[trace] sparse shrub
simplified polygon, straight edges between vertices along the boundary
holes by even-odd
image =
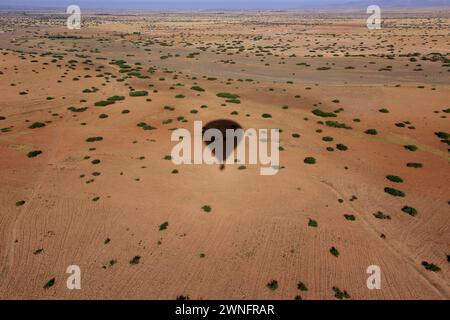
[[[302,282],[299,282],[297,286],[298,288],[298,290],[303,291],[308,291],[308,289],[306,285]]]
[[[383,190],[387,193],[393,196],[401,197],[405,197],[405,193],[402,191],[398,190],[394,188],[387,187]]]
[[[345,219],[351,221],[355,221],[356,219],[356,217],[354,215],[344,214]]]
[[[343,291],[340,289],[336,287],[334,287],[332,288],[335,293],[335,297],[340,300],[345,299],[349,299],[350,297],[350,295],[345,290]]]
[[[412,216],[416,216],[418,212],[417,211],[415,208],[408,206],[404,206],[401,210],[406,213]]]
[[[25,202],[24,200],[19,200],[21,201],[17,201],[15,205],[18,207],[18,206],[22,206],[26,203]]]
[[[393,175],[390,175],[386,176],[387,179],[392,182],[397,183],[402,183],[404,182],[402,178],[398,176]]]
[[[55,284],[56,280],[57,279],[53,278],[49,280],[43,287],[45,289],[47,289],[51,287]]]
[[[139,255],[135,256],[128,262],[132,265],[135,265],[140,263],[141,256],[137,256]]]
[[[313,114],[320,117],[336,117],[337,115],[335,113],[331,112],[325,112],[319,109],[316,109],[312,111]]]
[[[269,114],[265,113],[261,115],[263,116],[261,117],[266,118],[271,118],[273,117]]]
[[[419,163],[407,163],[407,167],[414,168],[422,168],[423,166],[423,164]]]
[[[208,205],[204,205],[203,207],[202,205],[202,210],[207,213],[211,212],[212,210],[212,208]]]
[[[309,218],[308,225],[310,227],[318,227],[318,224],[316,220],[310,219]]]
[[[165,222],[159,226],[159,231],[161,231],[166,230],[169,224],[168,222]]]
[[[329,250],[330,252],[333,256],[338,257],[339,255],[339,251],[334,247],[333,247]]]
[[[410,151],[415,152],[418,148],[417,146],[413,145],[405,145],[404,148]]]
[[[441,271],[441,268],[436,265],[432,263],[429,263],[425,261],[423,261],[422,264],[425,268],[425,269],[433,272],[437,272]]]
[[[41,122],[34,122],[33,124],[28,127],[31,129],[32,129],[44,127],[46,126],[46,124]]]
[[[148,91],[143,90],[141,91],[131,91],[129,92],[129,96],[134,97],[148,96]]]
[[[270,281],[267,285],[266,285],[269,289],[273,291],[277,289],[278,287],[278,282],[275,280]]]
[[[379,211],[378,212],[373,214],[375,218],[380,219],[385,219],[389,220],[392,218],[388,215],[385,215],[383,212]]]
[[[314,164],[316,163],[316,159],[313,157],[307,157],[304,159],[304,163],[307,164]]]
[[[33,158],[36,157],[41,154],[42,154],[42,151],[38,150],[34,150],[36,151],[32,151],[27,154],[28,159],[29,158]]]
[[[344,151],[348,150],[348,147],[346,145],[342,144],[337,144],[336,147],[338,150]]]
[[[376,129],[369,129],[365,131],[366,134],[371,135],[377,135],[378,133]]]
[[[97,136],[95,137],[90,137],[86,139],[86,142],[93,142],[102,141],[103,139],[103,137]]]

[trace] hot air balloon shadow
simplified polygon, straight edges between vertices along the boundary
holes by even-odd
[[[233,150],[227,150],[226,132],[227,129],[237,130],[243,128],[236,122],[231,120],[223,119],[218,119],[220,120],[215,120],[208,123],[202,128],[202,138],[206,131],[210,129],[217,129],[222,133],[223,141],[222,145],[223,145],[222,159],[220,159],[222,163],[220,166],[220,170],[225,170],[225,162],[226,160],[234,150],[239,144],[242,137],[234,136]],[[208,148],[216,139],[212,137],[211,141],[203,141]],[[215,150],[213,150],[213,154],[215,155]]]

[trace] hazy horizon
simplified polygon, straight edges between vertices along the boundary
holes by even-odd
[[[274,10],[301,9],[312,9],[335,8],[345,9],[360,8],[365,8],[370,5],[375,4],[384,7],[391,8],[395,7],[402,8],[423,7],[450,6],[450,0],[360,0],[283,0],[279,1],[271,0],[234,0],[230,1],[216,0],[168,0],[164,1],[134,0],[130,1],[122,0],[57,0],[16,0],[12,4],[10,0],[0,0],[0,8],[15,9],[25,9],[65,8],[68,6],[74,4],[87,9],[120,9],[131,10],[135,9],[158,10],[203,10],[226,9],[231,10],[270,9]]]

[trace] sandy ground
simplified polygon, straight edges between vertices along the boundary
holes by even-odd
[[[336,299],[333,287],[347,291],[351,299],[450,299],[450,194],[449,145],[434,133],[450,131],[448,115],[450,97],[449,62],[424,60],[431,52],[449,60],[449,12],[439,12],[391,13],[381,30],[368,31],[364,16],[291,13],[184,13],[119,16],[88,15],[81,30],[64,30],[65,16],[1,14],[0,28],[0,84],[2,96],[0,115],[0,299],[174,299],[180,296],[202,299]],[[169,141],[173,128],[193,129],[194,120],[209,121],[226,118],[237,122],[244,128],[281,128],[281,169],[276,176],[260,176],[260,165],[230,165],[221,171],[217,165],[175,165],[165,158],[175,144]],[[67,266],[78,265],[82,273],[81,290],[67,290]],[[366,269],[372,265],[380,266],[382,274],[381,290],[368,290]],[[227,103],[215,94],[228,91],[239,95],[240,104]],[[117,94],[125,99],[100,108],[95,103]],[[406,197],[395,197],[383,191],[387,186],[403,191]],[[334,118],[323,118],[311,113],[315,109],[336,113]],[[328,127],[324,122],[329,120],[347,124],[351,129]],[[129,97],[130,90],[148,90],[148,97]],[[389,175],[401,176],[403,183],[394,183],[385,178]],[[123,70],[112,61],[123,60],[132,68]],[[417,209],[414,217],[402,211],[404,205]],[[373,215],[380,210],[391,219],[378,219]],[[439,271],[426,270],[422,262],[437,266]],[[143,122],[156,128],[148,131],[136,125]],[[304,164],[305,157],[315,157],[316,165]],[[43,152],[32,159],[26,155],[34,149]],[[266,286],[274,279],[279,285],[275,291]],[[69,107],[88,107],[84,112],[72,112]],[[303,282],[309,290],[300,292],[297,283]],[[366,129],[377,129],[378,135],[366,135]],[[86,142],[88,137],[103,137],[102,141]],[[407,163],[422,163],[422,168],[407,167]],[[340,252],[337,258],[329,252],[333,246]],[[29,128],[34,122],[44,123],[44,127]],[[416,145],[417,151],[406,150],[405,145]],[[337,150],[336,144],[344,144],[348,150]],[[317,227],[309,226],[310,218],[318,223]],[[211,206],[211,213],[201,209],[204,205]],[[344,215],[354,215],[355,221],[347,220]],[[82,92],[93,87],[99,89],[91,93]],[[43,288],[53,278],[54,286]],[[191,90],[198,85],[206,91]],[[167,230],[158,230],[167,221]],[[138,264],[129,263],[138,255]]]

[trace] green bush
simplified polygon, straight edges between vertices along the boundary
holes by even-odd
[[[273,117],[269,114],[265,113],[261,115],[263,116],[261,117],[266,118],[271,118]]]
[[[208,205],[204,205],[203,207],[202,205],[202,210],[207,213],[211,212],[212,210],[212,208]]]
[[[144,91],[133,91],[129,92],[129,96],[134,97],[148,96],[148,91],[142,90]]]
[[[332,288],[335,293],[335,297],[340,300],[345,299],[349,299],[350,297],[350,295],[345,290],[343,291],[340,289],[336,287],[334,287]]]
[[[339,128],[348,129],[352,129],[352,128],[344,123],[342,123],[335,121],[326,121],[325,123],[328,127]]]
[[[240,97],[239,95],[226,92],[221,92],[217,94],[216,95],[216,96],[221,98],[232,99],[230,100],[236,99]]]
[[[345,219],[351,221],[355,221],[356,219],[357,218],[353,215],[344,214]]]
[[[338,150],[344,151],[348,150],[348,147],[346,145],[342,144],[337,144],[336,147]]]
[[[310,227],[318,227],[318,224],[316,220],[310,219],[309,218],[308,225]]]
[[[314,164],[316,163],[316,159],[313,157],[307,157],[304,159],[304,163],[307,164]]]
[[[373,135],[377,135],[378,133],[376,129],[369,129],[365,131],[366,134]]]
[[[47,125],[45,123],[39,122],[34,122],[33,124],[28,127],[32,129],[44,127]]]
[[[161,231],[166,230],[169,224],[168,222],[165,222],[159,226],[159,231]]]
[[[93,142],[102,141],[103,139],[103,137],[97,136],[95,137],[90,137],[86,139],[86,142]]]
[[[414,152],[419,149],[418,148],[418,147],[414,145],[405,145],[404,148],[410,151]]]
[[[423,164],[419,163],[407,163],[407,167],[416,168],[422,168],[423,166]]]
[[[398,176],[393,175],[390,175],[386,176],[387,179],[392,182],[397,183],[402,183],[404,182],[403,179]]]
[[[437,272],[441,271],[441,268],[436,265],[432,263],[429,263],[425,261],[423,261],[422,264],[425,268],[425,269],[433,272]]]
[[[325,112],[319,109],[316,109],[312,111],[313,114],[320,117],[335,117],[338,116],[334,113],[330,112]]]
[[[38,155],[42,154],[42,151],[38,150],[34,150],[36,151],[32,151],[27,154],[28,157],[31,158],[37,157]]]
[[[391,195],[401,197],[405,197],[405,193],[402,191],[398,190],[394,188],[387,187],[383,190],[387,193]]]
[[[418,213],[416,209],[412,207],[408,206],[404,206],[401,210],[406,213],[412,216],[416,216]]]
[[[297,286],[298,290],[303,291],[308,291],[308,289],[306,285],[302,282],[299,282]]]
[[[385,219],[389,220],[392,218],[388,215],[385,215],[383,212],[379,211],[378,212],[373,214],[375,218],[380,219]]]
[[[114,104],[114,101],[103,100],[101,101],[95,102],[94,105],[100,107],[108,106],[109,105]]]
[[[267,285],[266,285],[269,289],[273,291],[277,289],[278,287],[278,282],[275,280],[270,281]]]
[[[330,252],[333,256],[338,257],[339,255],[339,251],[334,247],[333,247],[329,250]]]
[[[194,86],[190,88],[192,89],[191,90],[202,92],[203,92],[206,90],[204,89],[199,86]]]
[[[141,257],[142,256],[134,256],[130,261],[129,263],[132,265],[134,265],[139,264]]]
[[[332,142],[334,140],[333,137],[327,136],[326,136],[322,138],[323,141],[328,142]]]

